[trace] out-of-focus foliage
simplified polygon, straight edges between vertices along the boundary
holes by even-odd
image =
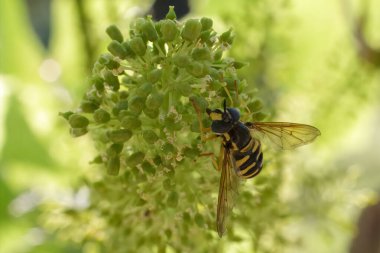
[[[138,196],[147,196],[154,204],[160,202],[149,184],[142,184],[143,190],[134,196],[124,176],[106,177],[104,168],[87,164],[98,154],[86,137],[70,139],[65,121],[57,116],[58,111],[71,110],[79,104],[83,94],[88,88],[88,67],[93,65],[92,59],[105,52],[108,41],[104,31],[112,22],[119,26],[125,37],[133,16],[148,8],[150,2],[100,1],[56,1],[52,2],[52,33],[51,46],[47,52],[39,43],[30,27],[23,1],[0,1],[0,189],[1,193],[0,218],[0,250],[6,252],[107,252],[106,248],[117,247],[122,251],[128,248],[128,240],[137,245],[148,241],[161,243],[154,245],[146,243],[140,251],[162,251],[166,242],[173,248],[195,252],[209,251],[220,252],[346,252],[354,230],[355,219],[360,208],[371,200],[380,183],[378,179],[378,116],[379,70],[358,60],[351,38],[351,27],[343,15],[340,1],[261,1],[239,0],[222,3],[216,0],[191,2],[193,11],[189,16],[208,16],[214,20],[214,29],[219,33],[232,27],[236,38],[228,56],[250,64],[237,72],[241,80],[246,78],[248,86],[243,91],[253,91],[264,103],[263,110],[271,113],[273,120],[308,123],[319,127],[323,135],[318,141],[306,148],[291,152],[278,152],[268,147],[265,151],[265,167],[259,177],[242,184],[228,235],[220,241],[214,231],[215,209],[219,175],[206,158],[198,158],[199,168],[184,159],[182,172],[176,174],[176,186],[179,196],[193,196],[208,203],[183,210],[190,198],[179,199],[178,208],[168,207],[163,193],[161,209],[146,213],[138,212],[140,206],[131,202]],[[369,1],[371,5],[366,33],[372,45],[379,45],[377,1]],[[83,27],[77,7],[78,2],[82,3],[87,18]],[[134,222],[123,226],[121,217],[126,216]],[[86,46],[86,40],[92,42],[90,54]],[[157,229],[170,226],[172,232]],[[151,231],[161,232],[150,238]],[[167,214],[163,220],[157,213]],[[82,27],[90,30],[87,36]],[[358,6],[354,4],[351,10],[357,10]],[[173,222],[165,225],[162,220]]]

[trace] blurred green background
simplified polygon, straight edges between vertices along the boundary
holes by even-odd
[[[323,134],[313,145],[291,152],[284,152],[280,168],[286,182],[277,194],[297,204],[290,207],[297,217],[287,225],[285,234],[294,242],[278,248],[275,243],[265,242],[268,246],[259,252],[348,252],[356,230],[356,222],[362,208],[377,201],[380,183],[379,168],[380,132],[380,62],[369,49],[380,47],[380,16],[375,13],[380,7],[380,1],[304,1],[300,0],[262,1],[241,0],[229,1],[189,1],[190,11],[184,18],[207,16],[213,18],[215,29],[221,32],[233,27],[236,39],[229,54],[238,60],[249,62],[249,66],[239,71],[240,75],[257,88],[259,97],[263,100],[266,110],[273,120],[307,123],[318,127]],[[41,252],[102,252],[99,248],[81,239],[76,240],[64,233],[57,233],[55,226],[44,226],[46,216],[53,216],[60,206],[83,208],[87,206],[89,191],[83,184],[81,175],[91,172],[90,160],[94,157],[95,151],[88,137],[73,139],[69,136],[66,122],[58,117],[58,112],[70,110],[77,106],[87,87],[86,81],[93,63],[100,53],[105,52],[108,39],[105,35],[105,28],[113,22],[126,31],[131,20],[147,13],[153,3],[149,1],[93,0],[29,0],[0,0],[0,252],[8,253]],[[247,252],[250,238],[243,235],[244,241],[222,244],[226,252]],[[72,221],[55,221],[69,226]],[[39,207],[54,202],[49,209]],[[359,22],[365,19],[362,27]]]

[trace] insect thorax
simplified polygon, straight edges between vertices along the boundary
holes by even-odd
[[[246,146],[247,144],[251,139],[250,131],[243,123],[239,121],[233,126],[229,132],[224,135],[224,139],[226,143],[231,145],[235,150],[239,150]]]

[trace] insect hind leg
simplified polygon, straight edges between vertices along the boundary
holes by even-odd
[[[205,152],[200,154],[199,156],[206,156],[211,157],[212,162],[214,167],[217,171],[221,171],[223,160],[224,149],[225,149],[224,145],[222,144],[220,148],[219,154],[217,159],[214,152]]]

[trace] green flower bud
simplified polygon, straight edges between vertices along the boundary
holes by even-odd
[[[198,148],[192,147],[185,147],[183,150],[183,152],[184,156],[192,159],[196,158],[200,154],[200,150]],[[199,122],[198,125],[199,126]],[[199,127],[197,128],[199,129]]]
[[[82,127],[84,128],[71,128],[70,131],[70,135],[73,137],[79,137],[86,134],[88,131],[86,127]]]
[[[134,153],[128,157],[127,157],[126,161],[126,165],[131,168],[132,168],[141,163],[145,157],[145,154],[142,152],[139,151]]]
[[[126,183],[132,183],[134,181],[133,174],[130,170],[126,170],[128,171],[125,171],[123,177]]]
[[[127,99],[129,95],[128,91],[122,90],[124,91],[119,91],[119,98],[123,100],[126,100]]]
[[[112,144],[109,148],[108,148],[106,152],[109,158],[110,157],[115,157],[120,154],[123,148],[123,144],[117,143]]]
[[[200,60],[211,61],[211,53],[208,47],[204,47],[202,48],[195,48],[193,49],[191,54],[194,60]]]
[[[158,21],[160,22],[154,22],[154,25],[157,32],[160,38],[161,36],[162,38],[161,27],[161,23],[163,20]]]
[[[61,116],[67,120],[69,120],[69,117],[74,114],[72,111],[69,111],[65,112],[61,113],[63,112],[59,112],[59,116]]]
[[[143,171],[149,174],[155,174],[156,170],[153,165],[148,162],[149,161],[144,161],[141,166],[142,166]]]
[[[112,109],[112,111],[113,115],[118,116],[121,111],[129,109],[128,108],[128,103],[129,103],[127,99],[123,99],[118,102],[117,103]]]
[[[152,130],[144,130],[142,133],[142,135],[145,141],[149,144],[154,144],[159,138],[156,133]]]
[[[236,69],[240,69],[248,65],[248,63],[244,62],[234,61],[233,63],[233,67]]]
[[[138,18],[132,23],[132,27],[134,26],[135,29],[137,33],[142,33],[142,29],[144,24],[146,23],[146,19],[144,18],[140,18],[142,17]]]
[[[111,71],[105,71],[103,75],[106,82],[114,91],[118,91],[120,87],[120,83],[118,77],[114,76]]]
[[[106,53],[102,54],[101,54],[98,60],[99,63],[103,65],[106,65],[112,57],[110,54]]]
[[[163,188],[168,191],[174,190],[173,189],[174,184],[172,184],[172,180],[169,178],[168,178],[164,180],[162,184],[163,184]]]
[[[122,110],[120,111],[116,114],[120,122],[121,121],[122,121],[123,118],[127,116],[131,116],[136,117],[139,115],[136,115],[131,112],[127,110]],[[116,109],[115,112],[113,113],[116,113]]]
[[[221,89],[222,85],[222,84],[221,82],[217,80],[213,80],[213,82],[212,80],[210,84],[209,84],[211,89],[213,90],[217,90]]]
[[[210,63],[204,62],[203,63],[203,71],[202,76],[210,75],[208,74],[211,72],[209,72],[212,67],[208,64]]]
[[[123,42],[123,36],[119,29],[114,25],[109,26],[106,30],[107,35],[108,34],[110,38],[117,41],[121,43]]]
[[[189,83],[176,83],[175,85],[175,89],[177,92],[183,96],[187,97],[191,95],[192,93],[192,88]]]
[[[143,56],[144,56],[145,52],[146,52],[147,46],[146,44],[141,37],[134,37],[129,41],[129,45],[130,47],[136,55]]]
[[[83,112],[88,113],[92,113],[97,109],[99,108],[99,103],[95,101],[85,100],[84,99],[81,103],[80,107]]]
[[[162,35],[162,39],[166,42],[170,42],[176,39],[176,38],[179,34],[179,30],[175,22],[171,20],[167,19],[169,20],[162,20],[160,23],[160,30]]]
[[[153,89],[153,85],[150,83],[145,83],[143,84],[139,87],[136,89],[136,95],[140,97],[146,98],[152,91]]]
[[[179,199],[179,196],[177,192],[176,191],[172,191],[168,197],[167,201],[167,205],[170,207],[174,208],[177,207]]]
[[[124,129],[121,129],[117,130],[112,130],[107,132],[108,139],[113,142],[116,143],[122,143],[127,141],[132,137],[132,133],[130,130]]]
[[[93,117],[95,122],[101,124],[101,123],[105,123],[109,121],[111,117],[109,113],[105,110],[100,108],[98,109],[94,112],[94,113]]]
[[[222,49],[218,49],[214,54],[214,61],[218,61],[222,58],[223,54],[223,50]]]
[[[157,118],[159,114],[159,110],[158,109],[154,109],[146,108],[146,106],[143,110],[145,115],[150,118],[153,119]]]
[[[172,117],[166,117],[164,121],[165,126],[168,130],[173,131],[177,131],[181,129],[182,127],[182,125],[180,123],[176,122],[174,118]]]
[[[166,19],[175,20],[176,18],[176,14],[174,10],[174,6],[169,6],[169,10],[166,16]]]
[[[192,223],[192,219],[189,213],[188,212],[184,212],[183,214],[183,218],[184,222],[189,224]]]
[[[93,83],[94,87],[95,85],[96,90],[101,93],[104,92],[104,79],[99,76],[95,75],[97,76],[95,76],[91,79],[91,83]]]
[[[162,60],[163,62],[164,58],[164,57],[157,55],[156,55],[151,58],[151,62],[155,64],[160,64]]]
[[[142,25],[141,29],[143,34],[144,34],[149,41],[156,41],[158,39],[158,35],[154,25],[152,21],[150,20],[145,20],[147,21],[143,24]]]
[[[219,36],[219,40],[222,42],[229,43],[227,44],[232,44],[234,38],[232,34],[232,28],[229,29],[229,30],[223,33]]]
[[[211,32],[212,34],[211,30],[205,30],[207,31],[202,31],[200,37],[203,43],[204,42],[209,42],[211,43],[210,39],[211,37]]]
[[[213,24],[213,20],[209,18],[205,17],[204,17],[202,18],[201,18],[202,30],[203,31],[211,29]]]
[[[172,237],[172,231],[169,229],[165,229],[164,233],[165,233],[167,239],[171,239]]]
[[[115,56],[119,57],[121,59],[125,59],[127,57],[127,53],[124,47],[118,41],[114,40],[108,45],[108,47],[107,48],[110,53]]]
[[[250,102],[247,106],[251,112],[256,112],[260,111],[263,107],[263,104],[261,100],[257,99],[253,100],[255,101]]]
[[[185,40],[192,41],[197,40],[200,35],[202,29],[202,25],[198,19],[190,19],[186,21],[181,33],[181,35]]]
[[[152,110],[156,110],[160,107],[163,102],[164,96],[162,93],[151,93],[147,98],[145,102],[147,108]]]
[[[130,42],[128,41],[126,41],[122,43],[122,45],[126,52],[126,57],[129,58],[127,57],[131,58],[135,58],[135,53],[132,49],[130,45]]]
[[[190,100],[194,102],[200,109],[201,111],[205,111],[208,106],[208,103],[206,99],[202,97],[194,95],[190,97]]]
[[[196,61],[192,62],[186,67],[186,70],[187,72],[195,77],[199,78],[204,76],[204,65],[199,62],[194,62]]]
[[[165,143],[162,147],[162,151],[166,153],[175,153],[177,150],[175,146],[173,144],[169,143]]]
[[[120,159],[117,155],[117,157],[113,157],[108,160],[107,163],[107,171],[108,175],[115,176],[117,176],[119,174],[120,166]]]
[[[84,116],[77,114],[74,113],[69,116],[69,123],[72,128],[86,128],[89,124],[89,120]]]
[[[148,73],[147,76],[147,80],[152,83],[156,83],[161,78],[162,74],[162,70],[160,69],[154,69]]]
[[[109,59],[109,60],[106,64],[107,69],[111,70],[116,69],[118,69],[120,67],[120,63],[116,61],[113,59]]]
[[[169,165],[169,167],[167,164],[166,169],[168,169],[168,171],[166,175],[170,178],[173,179],[175,175],[175,171],[173,167]],[[173,183],[173,187],[175,184],[176,183]]]
[[[202,228],[203,226],[204,228],[205,222],[203,216],[199,213],[198,213],[194,216],[194,220],[197,225]]]
[[[156,155],[153,159],[154,162],[156,166],[160,166],[162,164],[162,160],[160,156],[158,155]]]
[[[173,57],[173,61],[175,65],[181,68],[187,67],[190,64],[191,60],[190,62],[190,57],[188,55],[184,55],[178,54],[174,56]]]
[[[101,71],[104,67],[104,65],[99,63],[100,62],[95,62],[94,67],[93,65],[92,72],[93,74],[101,72]]]
[[[86,93],[83,98],[85,100],[90,101],[92,102],[100,105],[102,102],[102,97],[99,96],[97,91],[92,89]]]
[[[141,127],[141,122],[138,117],[132,116],[126,116],[122,119],[121,124],[121,126],[124,128],[131,130],[133,130],[137,129]]]
[[[143,97],[135,96],[131,98],[130,98],[128,102],[128,106],[130,111],[136,114],[140,114],[144,107],[145,103],[145,99]]]
[[[212,67],[210,67],[208,68],[209,74],[212,78],[212,79],[216,81],[224,79],[223,78],[223,71],[221,71]]]
[[[103,160],[101,155],[99,155],[95,157],[90,163],[91,164],[99,164],[103,163]]]

